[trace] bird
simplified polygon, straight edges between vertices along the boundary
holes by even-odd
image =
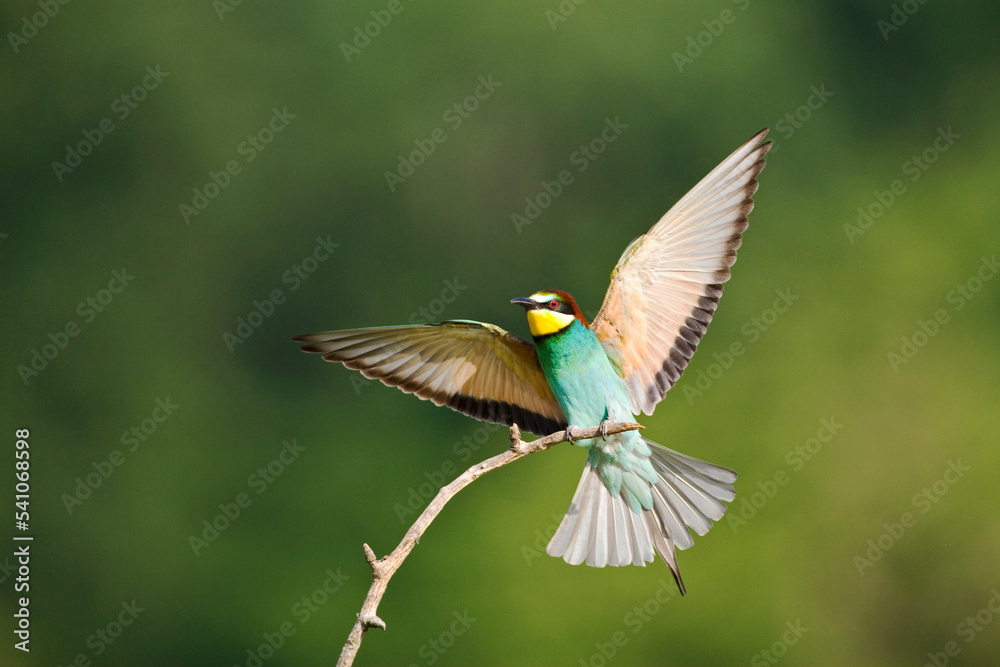
[[[644,565],[660,554],[683,595],[686,591],[674,551],[694,546],[691,531],[703,536],[723,515],[735,496],[735,471],[687,456],[647,439],[634,430],[607,434],[608,422],[634,421],[639,413],[650,414],[683,373],[713,317],[742,240],[770,143],[765,141],[766,127],[726,158],[690,190],[647,231],[628,246],[614,268],[603,304],[591,323],[587,321],[573,297],[564,290],[546,289],[510,301],[525,309],[531,342],[490,323],[457,319],[437,323],[341,330],[295,336],[302,350],[361,372],[364,376],[480,420],[523,428],[540,436],[567,429],[571,443],[587,450],[587,462],[568,509],[545,550],[573,565],[607,566]],[[574,428],[600,426],[600,435],[589,439],[571,439]]]

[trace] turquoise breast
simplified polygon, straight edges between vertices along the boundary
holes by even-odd
[[[632,418],[625,384],[614,369],[596,335],[577,320],[562,332],[536,340],[537,351],[540,364],[547,379],[570,424],[580,427],[596,426],[609,417],[619,420],[627,420]]]
[[[613,367],[597,337],[591,330],[575,320],[565,331],[535,340],[539,361],[548,382],[570,425],[578,427],[598,426],[606,419],[617,421],[635,421],[630,409],[626,386]],[[588,462],[596,469],[613,498],[622,493],[634,513],[652,507],[649,485],[657,482],[657,475],[649,460],[650,450],[637,431],[628,431],[601,438],[573,441],[576,445],[588,449]]]

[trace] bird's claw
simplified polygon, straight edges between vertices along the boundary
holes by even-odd
[[[568,425],[565,430],[567,441],[572,444],[579,439],[579,433],[581,429],[572,425]],[[606,440],[609,434],[609,427],[613,420],[605,419],[598,427],[598,434],[602,439]]]

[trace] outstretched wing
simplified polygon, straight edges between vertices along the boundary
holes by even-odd
[[[328,332],[298,336],[292,339],[305,344],[302,351],[322,354],[325,360],[339,363],[386,384],[481,420],[508,425],[516,422],[520,427],[542,436],[566,428],[566,419],[543,374],[533,344],[494,325],[468,321],[449,321],[440,324],[382,327]]]
[[[711,320],[739,249],[758,185],[756,178],[765,166],[763,158],[772,145],[768,142],[759,146],[768,129],[763,130],[727,158],[672,207],[646,234],[638,238],[628,247],[615,268],[602,308],[591,326],[627,384],[633,412],[652,414],[655,406],[680,377]]]

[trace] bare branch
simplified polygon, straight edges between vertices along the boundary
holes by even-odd
[[[349,667],[353,662],[368,629],[374,627],[385,629],[386,625],[377,615],[377,609],[390,579],[446,504],[463,488],[486,473],[515,461],[529,454],[545,450],[563,441],[589,439],[601,435],[600,427],[592,427],[583,429],[571,428],[528,442],[522,441],[519,427],[515,424],[510,427],[510,448],[504,452],[474,465],[441,489],[416,520],[395,550],[379,560],[368,544],[364,545],[365,556],[373,572],[373,582],[352,630],[342,650],[337,667]],[[644,428],[641,424],[626,422],[606,422],[604,426],[606,435]]]

